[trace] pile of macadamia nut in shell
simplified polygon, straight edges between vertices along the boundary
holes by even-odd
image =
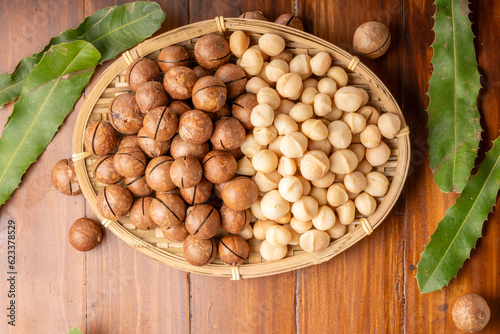
[[[401,124],[399,117],[368,105],[369,97],[365,90],[348,84],[348,76],[343,68],[333,65],[331,55],[325,52],[293,55],[285,49],[286,41],[277,34],[265,33],[254,46],[245,31],[235,31],[225,38],[218,34],[205,35],[195,43],[193,58],[183,46],[169,46],[162,49],[156,61],[148,58],[137,59],[127,68],[126,79],[133,92],[121,94],[110,103],[108,120],[89,123],[84,136],[85,149],[99,157],[94,164],[95,178],[106,185],[97,198],[98,211],[106,218],[114,220],[129,215],[136,229],[153,229],[160,227],[165,237],[175,242],[182,242],[185,261],[198,266],[209,264],[218,256],[228,265],[241,265],[250,254],[248,239],[262,240],[259,253],[267,261],[281,260],[289,253],[288,245],[299,245],[304,251],[314,253],[326,248],[332,240],[342,237],[356,216],[370,216],[377,208],[377,198],[385,195],[390,184],[387,176],[372,169],[385,163],[390,158],[390,149],[383,139],[392,139],[398,134]]]

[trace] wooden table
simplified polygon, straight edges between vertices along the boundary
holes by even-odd
[[[226,279],[192,275],[170,268],[143,255],[107,232],[101,246],[88,253],[77,252],[68,244],[67,233],[72,222],[82,216],[94,217],[83,197],[64,197],[50,185],[50,170],[57,160],[71,156],[72,133],[83,97],[38,162],[31,167],[11,200],[0,208],[0,315],[0,333],[65,333],[75,326],[88,333],[438,333],[456,333],[451,317],[451,308],[458,297],[471,292],[483,295],[491,307],[492,318],[484,333],[500,333],[500,209],[490,215],[477,248],[449,286],[438,292],[420,295],[415,278],[415,266],[431,234],[456,196],[442,194],[434,183],[428,160],[426,122],[427,84],[431,71],[432,16],[435,9],[430,1],[406,0],[355,1],[339,0],[322,1],[274,0],[164,0],[159,2],[168,15],[160,32],[220,15],[227,17],[236,16],[248,10],[261,10],[270,20],[285,12],[295,12],[304,22],[305,30],[336,44],[352,53],[351,40],[357,25],[375,19],[389,26],[392,34],[392,44],[387,54],[378,60],[363,60],[386,84],[401,106],[411,127],[412,163],[404,193],[388,218],[372,235],[327,263],[276,276],[232,282]],[[103,7],[122,3],[122,1],[87,0],[81,1],[5,1],[0,2],[0,72],[12,71],[20,59],[42,49],[51,38],[70,27],[76,27],[86,16]],[[484,152],[499,133],[500,69],[498,65],[500,49],[500,2],[492,0],[473,1],[471,9],[483,87],[478,101],[484,130],[481,147]],[[7,227],[9,220],[15,221],[17,237],[16,328],[8,326],[6,316],[8,304]],[[12,104],[0,109],[0,124],[4,123],[12,110]]]

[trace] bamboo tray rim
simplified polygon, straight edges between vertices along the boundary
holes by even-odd
[[[410,151],[409,131],[400,108],[392,95],[379,78],[356,57],[342,49],[314,35],[292,28],[271,22],[250,19],[218,17],[214,19],[199,22],[177,28],[147,40],[126,52],[116,60],[102,73],[86,98],[79,113],[74,132],[72,146],[75,168],[84,196],[103,225],[121,239],[146,255],[175,268],[198,274],[225,277],[236,279],[266,276],[287,272],[327,261],[350,247],[369,234],[382,223],[391,210],[403,189],[409,167]],[[384,200],[370,217],[363,219],[360,227],[348,232],[342,237],[332,242],[325,250],[311,254],[306,253],[285,258],[275,262],[252,263],[234,267],[218,264],[211,264],[201,267],[192,266],[180,256],[161,249],[137,237],[117,221],[105,219],[97,210],[95,192],[91,185],[85,164],[86,153],[83,144],[83,135],[90,116],[98,99],[114,78],[125,69],[132,60],[146,56],[166,46],[179,43],[211,33],[240,30],[257,34],[262,34],[270,31],[281,36],[291,43],[298,43],[309,48],[327,52],[343,63],[352,71],[361,77],[377,95],[387,110],[400,116],[403,130],[397,138],[398,154],[396,172]]]

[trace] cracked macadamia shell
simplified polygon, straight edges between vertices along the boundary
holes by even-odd
[[[116,131],[109,122],[103,121],[97,121],[88,125],[85,131],[84,138],[84,142],[85,150],[99,156],[105,155],[109,153],[115,149],[117,145],[118,141],[118,137]]]
[[[249,245],[244,239],[237,235],[227,235],[220,240],[219,247],[219,256],[223,262],[229,265],[234,265],[243,264],[244,260],[248,258],[250,251]]]
[[[213,132],[210,138],[212,145],[215,149],[224,150],[230,151],[238,148],[242,145],[244,141],[246,136],[245,129],[241,123],[236,118],[232,117],[224,117],[219,120],[215,122]]]
[[[129,211],[133,203],[133,198],[130,192],[121,185],[108,185],[103,188],[97,197],[97,208],[101,215],[108,219],[114,220],[119,219],[126,215]]]
[[[175,134],[177,130],[178,126],[178,119],[174,112],[169,108],[165,106],[161,106],[153,109],[148,112],[144,118],[144,132],[147,136],[155,141],[163,142],[171,139]]]
[[[187,99],[191,96],[193,92],[193,88],[198,79],[197,75],[193,70],[186,66],[176,66],[169,69],[165,74],[163,81],[163,85],[168,94],[175,100],[183,100]]]
[[[232,179],[236,172],[237,168],[237,164],[236,160],[233,155],[227,152],[214,150],[209,152],[204,158],[202,162],[203,170],[204,175],[206,179],[213,183],[218,184],[226,182]]]
[[[54,187],[60,192],[65,195],[74,196],[80,194],[81,190],[78,181],[73,162],[71,159],[64,159],[57,162],[52,169],[51,174],[51,180]],[[113,176],[118,177],[117,174]],[[111,181],[115,181],[112,178]]]
[[[188,52],[181,46],[172,45],[164,48],[159,53],[157,61],[160,68],[163,73],[165,73],[171,68],[177,66],[189,66],[190,58]]]
[[[183,256],[186,261],[192,265],[197,266],[201,266],[206,265],[210,263],[214,260],[217,255],[217,246],[214,239],[200,239],[190,235],[188,235],[185,240],[183,244]]]
[[[135,95],[136,102],[138,106],[143,113],[147,113],[148,111],[157,107],[162,106],[168,105],[169,101],[169,98],[163,86],[160,82],[154,81],[150,81],[140,85]]]
[[[194,53],[196,61],[203,67],[209,70],[215,70],[229,61],[230,57],[230,50],[228,42],[221,36],[213,34],[209,34],[200,38],[196,43],[194,49]]]
[[[195,84],[192,91],[192,101],[196,109],[198,109],[207,112],[215,112],[222,108],[226,101],[227,95],[227,88],[222,80],[213,76],[206,76],[199,79]]]

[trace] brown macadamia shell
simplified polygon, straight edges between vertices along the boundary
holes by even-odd
[[[203,173],[202,167],[198,159],[188,156],[176,158],[170,169],[170,176],[172,181],[177,187],[182,188],[190,188],[194,187],[201,181]]]
[[[199,39],[196,43],[194,49],[194,53],[196,61],[203,67],[209,70],[215,70],[229,61],[230,57],[230,50],[228,42],[221,36],[213,34],[207,34]]]
[[[153,197],[142,197],[134,202],[130,210],[129,215],[131,223],[138,229],[144,230],[148,230],[155,229],[158,225],[150,218],[150,206],[153,200]]]
[[[237,164],[236,160],[233,155],[227,152],[223,151],[210,151],[204,158],[202,162],[203,169],[203,173],[206,179],[211,182],[217,184],[226,182],[233,178],[236,172],[237,168]]]
[[[139,58],[134,61],[128,66],[125,77],[126,77],[126,81],[134,92],[139,88],[139,86],[149,81],[153,81],[161,73],[160,69],[158,65],[155,61],[148,58]]]
[[[190,58],[188,52],[181,46],[172,45],[164,48],[159,53],[157,61],[160,69],[164,73],[168,72],[169,69],[176,66],[189,66]]]
[[[213,147],[219,150],[232,150],[236,149],[240,147],[244,141],[246,136],[245,129],[241,123],[236,118],[232,117],[225,117],[215,122],[213,132],[210,138]]]
[[[109,122],[103,121],[97,121],[88,125],[85,131],[84,136],[84,144],[86,151],[90,152],[93,154],[100,156],[108,154],[116,148],[118,141],[118,137],[116,131]]]
[[[57,162],[52,169],[51,174],[51,180],[54,187],[60,192],[65,195],[70,196],[74,196],[80,194],[81,190],[74,167],[73,161],[70,159],[64,159]]]
[[[215,112],[219,110],[225,103],[227,98],[227,89],[223,81],[217,77],[211,76],[206,76],[197,80],[193,87],[192,94],[192,101],[196,109],[198,109],[207,112]]]
[[[243,264],[244,260],[248,258],[250,251],[249,245],[244,239],[237,235],[227,235],[220,240],[219,247],[219,256],[223,262],[229,265],[236,265]]]
[[[199,110],[194,109],[187,112],[182,115],[179,120],[179,127],[178,131],[181,138],[188,143],[193,144],[200,144],[204,143],[209,139],[212,134],[213,128],[213,124],[209,116],[205,113]]]
[[[138,89],[135,95],[136,102],[138,106],[143,113],[147,113],[148,111],[157,107],[162,106],[168,105],[169,98],[163,86],[160,82],[154,81],[150,81],[141,85]]]
[[[91,250],[97,246],[101,241],[103,236],[102,229],[99,223],[94,220],[87,218],[80,218],[75,221],[71,227],[68,234],[69,241],[72,246],[78,251],[85,252]]]
[[[103,216],[108,219],[115,220],[119,219],[126,215],[129,211],[133,203],[133,198],[129,190],[120,185],[113,184],[104,187],[98,195],[97,198],[97,206],[99,213]]]
[[[194,236],[201,239],[209,239],[215,236],[220,226],[220,216],[218,212],[215,208],[210,205],[206,204],[202,204],[194,206],[188,209],[188,213],[186,219],[185,226],[189,233]]]
[[[150,205],[150,216],[153,221],[158,225],[162,227],[166,227],[175,226],[181,225],[184,220],[186,213],[186,209],[184,201],[178,196],[171,194],[163,193],[157,195],[153,200]]]
[[[192,265],[197,266],[201,266],[206,265],[210,263],[214,260],[217,255],[217,246],[214,239],[201,239],[188,235],[185,240],[183,244],[183,255],[185,260]]]

